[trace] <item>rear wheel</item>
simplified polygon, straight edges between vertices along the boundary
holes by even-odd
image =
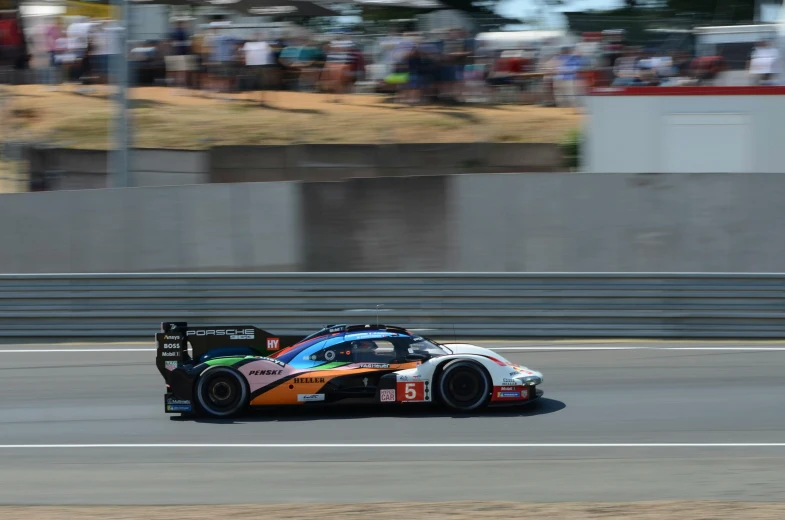
[[[445,405],[454,410],[467,412],[477,410],[484,407],[489,401],[492,388],[490,378],[484,368],[475,362],[462,360],[456,360],[448,363],[444,368],[439,378],[438,387],[440,396]]]
[[[244,377],[236,371],[227,367],[215,367],[207,370],[199,377],[196,388],[196,397],[201,409],[208,414],[215,417],[227,417],[237,414],[246,407],[248,400],[248,390]]]

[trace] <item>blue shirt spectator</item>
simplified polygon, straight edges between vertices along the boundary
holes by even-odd
[[[578,79],[578,74],[584,66],[584,60],[582,56],[571,53],[570,51],[565,49],[560,57],[557,75],[557,79],[562,80],[574,80]]]

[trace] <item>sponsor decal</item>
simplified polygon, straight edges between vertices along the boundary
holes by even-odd
[[[178,335],[177,336],[171,335],[164,335],[164,341],[182,341],[183,337]]]
[[[295,378],[294,381],[295,384],[305,384],[320,383],[324,383],[326,379],[322,378]]]
[[[325,401],[325,394],[298,394],[298,402],[306,402]]]
[[[179,362],[175,361],[165,361],[165,369],[171,371],[177,368]]]
[[[172,412],[188,412],[192,411],[192,409],[191,405],[167,405],[165,410]]]
[[[512,372],[511,373],[510,371],[509,376],[514,376],[518,374],[518,372],[516,371]]]
[[[255,332],[253,328],[247,329],[214,329],[190,330],[186,333],[189,337],[194,335],[199,337],[214,336],[228,336],[231,340],[250,339],[254,339]]]
[[[389,364],[377,363],[362,363],[358,365],[361,368],[376,368],[380,369],[389,368]]]
[[[516,388],[504,387],[495,386],[493,390],[493,400],[497,401],[514,400],[524,400],[528,399],[529,393],[529,389],[520,387]]]
[[[268,375],[280,375],[282,372],[282,370],[273,370],[267,369],[265,370],[254,370],[249,372],[249,376],[253,375],[257,376]]]
[[[329,361],[333,361],[335,359],[336,355],[335,351],[331,350],[329,350],[325,352],[325,360]]]
[[[381,389],[380,392],[380,402],[395,402],[396,398],[396,391],[393,389]]]
[[[191,405],[191,401],[186,399],[180,399],[170,397],[166,399],[166,404],[173,405]]]
[[[164,344],[163,347],[165,349],[179,349],[180,347],[180,345],[175,343],[167,343],[169,344]]]
[[[404,402],[421,402],[429,400],[428,393],[428,382],[422,381],[416,381],[414,382],[398,382],[397,385],[396,391],[399,401]]]
[[[162,357],[178,357],[180,356],[180,352],[178,351],[165,351],[161,353]]]
[[[280,349],[280,339],[278,338],[268,338],[267,341],[267,350],[275,351]]]
[[[502,383],[506,386],[517,386],[521,384],[520,381],[513,379],[504,378]]]
[[[265,357],[261,357],[260,360],[262,360],[270,362],[282,367],[285,367],[286,365],[285,363],[279,360],[271,358]]]

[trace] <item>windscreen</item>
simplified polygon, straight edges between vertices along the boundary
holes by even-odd
[[[328,339],[333,336],[321,336],[304,341],[270,356],[271,358],[275,358],[283,362],[288,363],[303,351],[311,347]]]

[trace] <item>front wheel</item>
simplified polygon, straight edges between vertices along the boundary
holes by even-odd
[[[201,409],[211,416],[218,417],[226,417],[234,415],[244,409],[248,401],[248,392],[247,385],[242,375],[236,371],[227,367],[214,367],[205,371],[199,378],[196,389],[196,396]]]
[[[482,408],[488,403],[492,389],[490,379],[484,368],[472,361],[456,360],[446,364],[439,379],[439,394],[443,402],[451,409],[464,412],[472,411]]]

